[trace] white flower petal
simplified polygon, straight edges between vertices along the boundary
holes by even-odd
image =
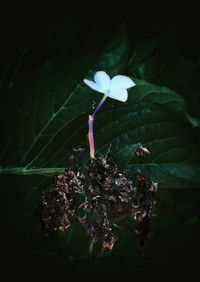
[[[120,89],[127,89],[132,87],[136,85],[135,84],[129,77],[121,75],[118,75],[114,77],[111,80],[111,91],[119,90]]]
[[[108,74],[107,74],[103,71],[99,71],[97,72],[96,72],[94,76],[94,80],[99,87],[100,87],[102,92],[107,90],[110,89],[110,78]]]
[[[99,91],[97,92],[102,92],[100,88],[97,84],[90,80],[85,79],[83,80],[85,84],[86,84],[91,88],[94,90]]]
[[[123,88],[115,91],[111,91],[108,95],[107,93],[106,95],[111,98],[122,102],[126,102],[126,101],[128,97],[128,93],[126,89]]]

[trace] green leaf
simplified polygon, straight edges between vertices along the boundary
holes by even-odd
[[[168,70],[169,64],[173,62],[174,58],[177,53],[176,46],[174,40],[170,38],[171,34],[165,34],[165,35],[153,39],[145,40],[138,42],[135,47],[131,55],[131,58],[129,62],[128,68],[128,72],[133,75],[141,79],[153,82],[158,81],[158,77],[163,73],[164,73]]]
[[[194,127],[199,127],[199,105],[200,99],[199,93],[200,89],[199,76],[199,69],[200,62],[199,58],[195,60],[192,53],[190,58],[182,56],[181,50],[178,49],[178,45],[174,36],[170,33],[165,34],[157,38],[140,42],[137,44],[132,53],[128,68],[128,72],[129,74],[144,80],[151,82],[155,84],[168,86],[171,89],[185,97],[187,113],[188,113],[188,120],[192,123]]]
[[[4,147],[1,158],[1,162],[2,166],[30,168],[52,167],[56,167],[61,164],[65,167],[68,154],[72,151],[73,147],[79,146],[80,142],[86,139],[87,129],[87,116],[92,109],[93,100],[102,98],[100,93],[96,94],[83,83],[83,79],[94,74],[95,71],[104,68],[106,71],[113,70],[115,65],[115,72],[122,72],[127,59],[128,43],[126,33],[122,29],[114,34],[113,40],[107,38],[110,34],[97,37],[90,41],[85,43],[78,54],[72,51],[72,54],[67,54],[65,59],[62,55],[62,60],[56,60],[55,64],[47,64],[40,66],[33,72],[27,75],[21,82],[12,94],[13,96],[13,103],[10,107],[9,114],[6,112],[3,118],[8,118],[9,126],[3,129],[5,138]]]
[[[67,165],[72,149],[80,146],[85,148],[85,158],[88,159],[87,123],[88,115],[92,110],[92,104],[101,99],[101,94],[93,91],[82,83],[83,78],[87,77],[91,78],[96,70],[104,69],[112,75],[126,72],[130,50],[126,33],[123,28],[116,32],[111,41],[100,38],[93,40],[83,47],[84,53],[66,55],[68,59],[57,60],[54,65],[43,65],[39,67],[32,73],[28,74],[13,94],[17,97],[13,99],[14,105],[11,111],[11,126],[5,129],[6,140],[4,150],[2,150],[0,173],[52,175],[62,172]],[[199,173],[199,163],[200,147],[197,137],[198,131],[192,127],[187,117],[184,97],[166,87],[156,85],[147,81],[133,78],[137,85],[129,90],[129,97],[127,103],[121,103],[108,99],[95,119],[95,141],[96,151],[104,154],[111,143],[114,156],[120,168],[130,172],[135,165],[141,168],[150,175],[155,182],[159,182],[160,188],[183,188],[196,187],[200,184]],[[134,153],[138,143],[141,143],[149,149],[151,153],[145,157],[138,158]],[[129,67],[134,62],[132,57]]]
[[[113,107],[108,121],[100,118],[108,113],[99,113],[99,120],[96,121],[96,137],[97,147],[105,150],[108,145],[112,144],[113,151],[119,151],[119,155],[123,155],[123,157],[117,161],[124,167],[125,163],[129,164],[128,172],[136,165],[142,169],[150,175],[154,181],[159,183],[160,187],[171,188],[181,188],[198,187],[200,182],[199,175],[200,169],[199,164],[200,146],[198,140],[198,131],[192,129],[185,116],[184,101],[182,97],[174,92],[164,87],[159,87],[143,81],[136,80],[137,86],[130,91],[129,96],[128,103]],[[148,156],[139,158],[133,155],[134,149],[131,153],[131,148],[140,142],[152,152]]]

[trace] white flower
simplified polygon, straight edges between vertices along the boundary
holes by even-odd
[[[90,80],[84,79],[84,82],[92,89],[104,94],[109,97],[123,102],[127,102],[126,101],[128,97],[127,89],[132,87],[136,85],[135,84],[129,77],[122,75],[118,75],[110,79],[109,75],[103,71],[99,71],[95,73],[94,78],[94,82]]]

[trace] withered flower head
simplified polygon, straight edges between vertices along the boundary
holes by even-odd
[[[151,219],[152,213],[155,203],[155,195],[157,188],[157,184],[150,181],[139,169],[135,168],[130,177],[120,172],[117,166],[112,159],[111,152],[104,157],[99,157],[90,161],[87,166],[76,165],[62,174],[55,177],[55,181],[51,188],[44,192],[40,208],[40,217],[43,227],[46,232],[52,232],[59,231],[63,232],[70,227],[70,222],[75,222],[83,227],[90,237],[92,243],[102,242],[102,251],[111,251],[118,237],[113,233],[113,224],[122,217],[128,215],[132,215],[132,222],[133,228],[139,239],[139,243],[143,248],[147,245],[152,236],[152,228]]]

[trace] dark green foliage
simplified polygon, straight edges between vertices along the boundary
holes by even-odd
[[[88,258],[91,254],[89,239],[78,225],[73,223],[69,231],[51,236],[44,235],[33,213],[37,208],[44,190],[49,188],[55,175],[62,173],[67,168],[74,148],[83,148],[82,163],[87,162],[89,157],[87,136],[88,116],[92,111],[92,106],[101,99],[101,94],[93,91],[83,84],[83,78],[92,78],[96,71],[103,70],[113,76],[119,73],[128,75],[136,82],[136,86],[129,91],[129,97],[126,103],[121,103],[108,98],[96,117],[94,128],[96,154],[105,154],[112,143],[113,157],[119,168],[128,175],[135,165],[154,181],[159,183],[159,187],[155,212],[155,234],[151,246],[145,253],[154,258],[156,267],[165,256],[167,263],[169,256],[180,262],[180,257],[192,257],[198,241],[199,213],[200,158],[199,125],[199,59],[187,56],[180,52],[178,44],[166,33],[153,39],[141,40],[136,44],[128,42],[130,35],[123,26],[117,30],[109,29],[105,32],[91,29],[89,34],[83,36],[77,26],[69,25],[52,30],[49,38],[52,49],[44,57],[31,62],[30,70],[23,65],[24,69],[16,78],[10,90],[5,92],[4,102],[1,108],[1,141],[0,169],[2,188],[2,205],[6,214],[5,235],[10,251],[15,253],[14,259],[25,245],[24,258],[30,250],[35,260],[48,257],[64,265],[70,261],[73,269],[77,270],[76,259]],[[134,259],[135,265],[140,268],[137,258],[142,254],[129,228],[124,232],[120,225],[130,226],[130,218],[126,217],[115,224],[114,230],[119,238],[112,252],[115,261],[123,265],[118,256],[125,255]],[[151,153],[140,158],[134,152],[141,142]],[[95,251],[97,256],[101,256],[101,252]],[[90,263],[86,262],[86,267],[90,268]],[[127,264],[131,267],[130,258]]]

